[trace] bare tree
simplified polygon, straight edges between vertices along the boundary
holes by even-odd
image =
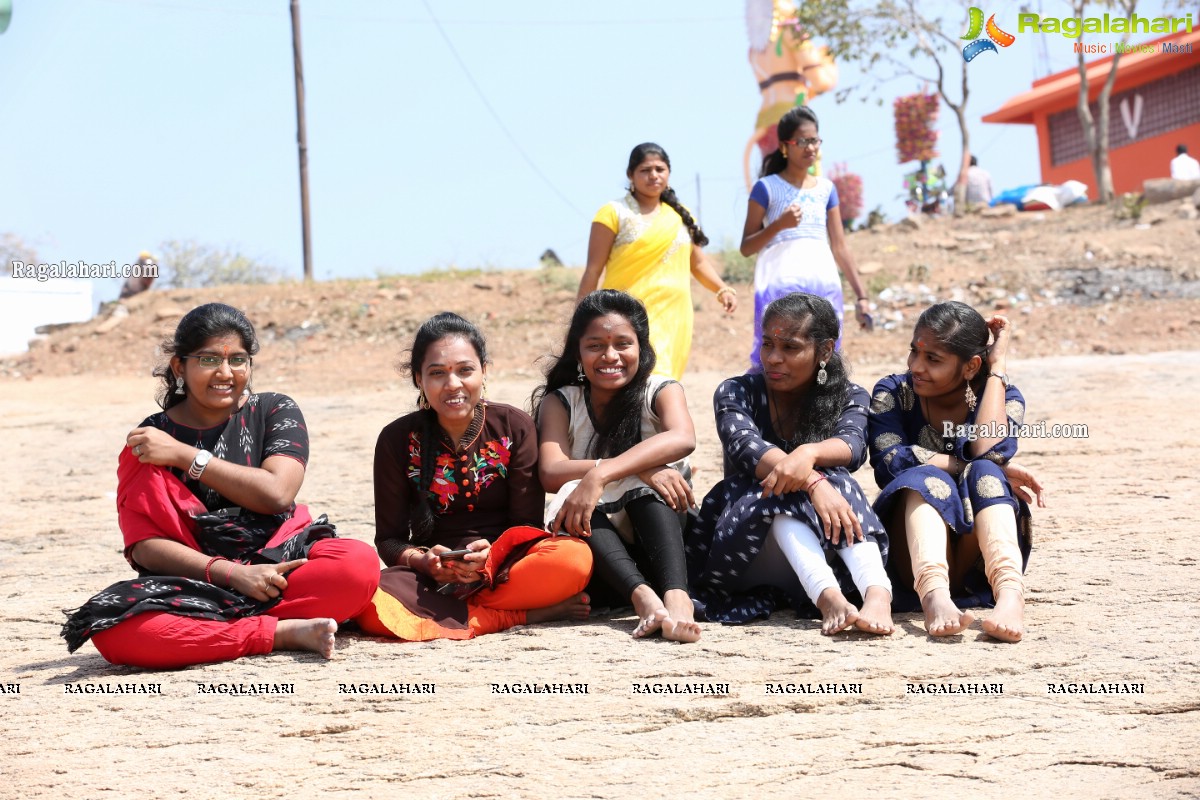
[[[956,214],[965,207],[965,177],[970,157],[970,133],[967,121],[967,105],[970,94],[967,63],[962,55],[963,39],[972,1],[966,0],[935,4],[918,3],[914,0],[880,0],[864,2],[803,2],[799,12],[800,24],[814,36],[826,40],[837,59],[861,62],[872,73],[871,86],[853,86],[837,91],[839,101],[856,92],[867,92],[898,77],[915,78],[927,85],[935,87],[938,95],[954,114],[960,133],[962,157],[954,189]],[[881,64],[890,68],[891,74],[880,74],[876,68]],[[953,12],[954,18],[942,16],[938,11]]]
[[[190,241],[179,241],[171,240],[160,244],[161,285],[167,288],[208,288],[228,284],[260,284],[281,282],[285,275],[278,267],[247,256],[230,247],[221,248]]]
[[[1097,116],[1093,114],[1088,98],[1089,92],[1086,57],[1081,48],[1077,56],[1079,79],[1079,91],[1077,101],[1077,112],[1080,120],[1086,147],[1091,159],[1096,182],[1098,200],[1102,203],[1110,203],[1115,195],[1109,157],[1110,96],[1118,73],[1118,67],[1124,46],[1129,43],[1130,35],[1128,30],[1122,35],[1121,45],[1115,49],[1105,81],[1096,100]],[[1139,0],[1116,0],[1102,5],[1110,7],[1115,4],[1126,18],[1132,18]],[[1088,0],[1070,0],[1073,14],[1082,30],[1084,15]]]
[[[1094,115],[1088,99],[1090,89],[1085,55],[1081,47],[1077,57],[1079,77],[1079,92],[1077,100],[1077,112],[1082,126],[1085,143],[1090,156],[1096,181],[1098,200],[1103,203],[1112,202],[1115,194],[1109,158],[1110,102],[1111,93],[1117,77],[1120,60],[1133,32],[1131,23],[1122,35],[1119,46],[1115,47],[1108,73],[1095,102],[1096,110]],[[1106,9],[1115,9],[1119,15],[1132,20],[1138,5],[1138,0],[1099,0],[1094,4]],[[1088,0],[1069,0],[1072,12],[1081,31]],[[1186,7],[1186,0],[1174,0],[1165,4],[1163,13],[1168,13],[1173,9]]]
[[[34,264],[39,259],[36,250],[14,233],[0,234],[0,259],[4,266],[4,272],[9,275],[13,274],[15,262],[19,261],[25,264]]]

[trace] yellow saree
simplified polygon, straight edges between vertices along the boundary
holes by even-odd
[[[646,306],[650,323],[650,339],[657,356],[656,373],[681,380],[690,353],[693,325],[690,266],[692,242],[680,215],[670,206],[663,204],[649,215],[642,215],[634,199],[628,195],[622,199],[605,204],[592,220],[609,228],[616,236],[605,270],[602,288],[624,291],[636,297]]]

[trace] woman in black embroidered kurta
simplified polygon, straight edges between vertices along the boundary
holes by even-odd
[[[422,324],[415,337],[409,369],[418,388],[420,410],[395,420],[380,433],[375,455],[376,545],[386,565],[375,599],[357,622],[367,632],[409,640],[463,639],[529,622],[587,617],[587,599],[582,593],[592,570],[588,546],[570,536],[551,537],[541,525],[544,494],[536,475],[537,435],[532,419],[517,408],[483,400],[487,354],[482,332],[460,316],[445,311]],[[462,558],[442,558],[453,550],[470,550]]]

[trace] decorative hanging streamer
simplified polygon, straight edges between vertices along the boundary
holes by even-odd
[[[896,144],[899,164],[911,161],[930,161],[938,156],[937,146],[938,134],[936,126],[939,110],[939,97],[935,94],[922,92],[912,95],[899,97],[894,100],[894,109]]]
[[[1015,36],[1000,29],[995,22],[995,16],[993,13],[987,22],[986,29],[987,33],[991,40],[1001,47],[1009,47],[1015,40]]]
[[[983,25],[984,19],[982,9],[972,6],[969,10],[969,24],[967,34],[960,39],[968,40],[977,38],[983,30]]]
[[[987,39],[980,39],[970,43],[963,49],[963,55],[966,62],[969,62],[982,53],[987,51],[998,52],[997,48],[993,42]]]

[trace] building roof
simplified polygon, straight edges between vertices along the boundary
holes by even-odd
[[[997,110],[982,117],[983,122],[1034,124],[1034,113],[1059,111],[1076,105],[1080,83],[1078,67],[1073,67],[1034,81],[1032,90],[1011,98]],[[1118,78],[1114,91],[1122,85],[1136,85],[1164,73],[1164,59],[1170,59],[1180,70],[1195,65],[1194,59],[1163,54],[1159,45],[1167,41],[1183,46],[1191,43],[1193,52],[1200,50],[1200,25],[1192,31],[1169,34],[1140,44],[1155,45],[1156,53],[1124,53],[1118,63]],[[1114,55],[1109,55],[1087,63],[1086,68],[1090,99],[1097,97],[1107,77]]]

